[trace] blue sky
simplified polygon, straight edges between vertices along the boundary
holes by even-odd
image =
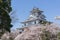
[[[60,20],[55,20],[54,17],[56,16],[60,16],[60,0],[12,0],[12,7],[14,12],[15,10],[15,15],[14,13],[15,17],[15,18],[20,19],[12,24],[14,25],[12,29],[15,29],[21,27],[21,23],[19,23],[27,19],[29,15],[31,10],[32,10],[33,7],[36,7],[45,12],[42,13],[46,16],[46,18],[47,20],[52,22],[59,23],[60,23]]]

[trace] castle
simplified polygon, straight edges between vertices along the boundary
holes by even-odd
[[[23,22],[20,22],[24,25],[22,26],[30,26],[38,24],[40,24],[40,22],[43,22],[41,21],[46,20],[45,17],[45,15],[41,14],[44,12],[38,9],[40,8],[33,8],[31,12],[30,11],[30,15],[28,19]]]

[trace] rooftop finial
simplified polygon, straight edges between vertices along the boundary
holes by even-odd
[[[33,6],[33,10],[38,9],[40,8],[34,7]]]

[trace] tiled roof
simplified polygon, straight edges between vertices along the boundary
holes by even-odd
[[[31,17],[29,18],[23,22],[21,23],[33,21],[38,19],[37,18],[33,18]]]

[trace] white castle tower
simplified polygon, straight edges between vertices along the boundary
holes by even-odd
[[[31,12],[30,11],[30,15],[28,19],[23,22],[20,22],[25,26],[29,26],[33,25],[40,24],[40,21],[41,23],[44,19],[45,21],[45,16],[41,13],[44,12],[38,9],[40,8],[33,8]]]

